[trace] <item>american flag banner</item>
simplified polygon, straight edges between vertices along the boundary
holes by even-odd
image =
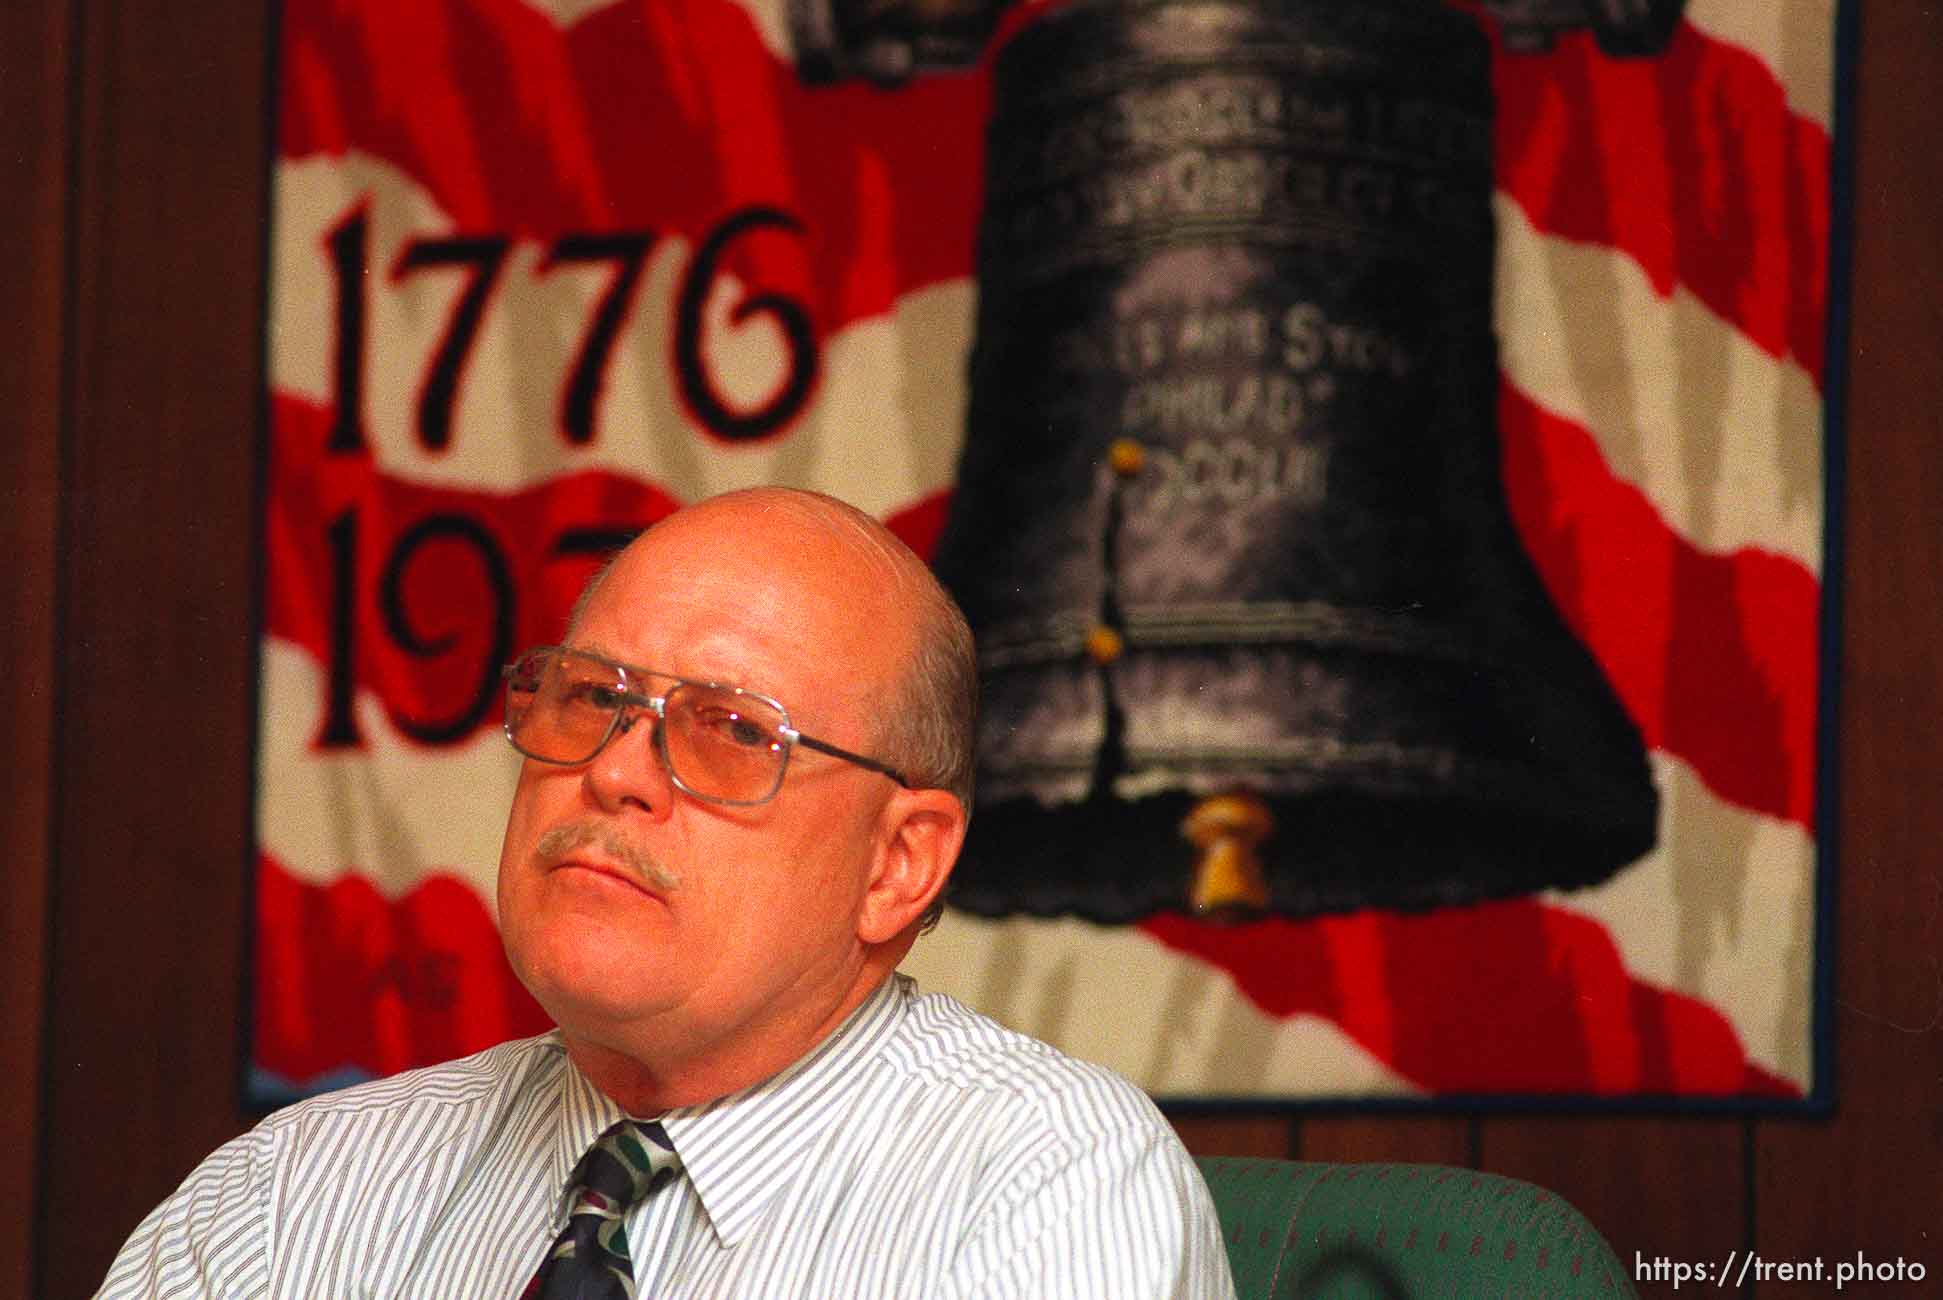
[[[1388,891],[1369,827],[1412,822],[1410,801],[1302,824],[1346,838],[1344,881],[1298,897],[1279,858],[1252,905],[1214,917],[1169,894],[1085,902],[1194,849],[1137,821],[1169,777],[1138,769],[1142,728],[1171,726],[1176,660],[1133,683],[1144,641],[1228,665],[1319,615],[1283,593],[1216,617],[1200,597],[1167,613],[1129,598],[1136,561],[1102,578],[1101,628],[1059,625],[1030,646],[967,600],[991,663],[1052,663],[1051,706],[998,694],[984,741],[1031,746],[1079,716],[1097,804],[1068,789],[1029,817],[1035,889],[1067,862],[1095,862],[1068,892],[1034,893],[967,860],[963,894],[903,966],[920,981],[1170,1098],[1305,1102],[1527,1099],[1764,1108],[1826,1101],[1828,667],[1840,251],[1841,0],[1388,0],[1371,8],[1469,41],[1451,54],[1330,17],[1324,0],[984,4],[860,6],[833,0],[283,0],[276,85],[249,1094],[259,1106],[466,1053],[550,1026],[507,967],[494,924],[494,872],[519,760],[501,735],[501,666],[560,635],[579,588],[614,548],[684,502],[770,482],[828,491],[874,514],[960,586],[1011,569],[1059,582],[1061,528],[1135,554],[1145,509],[1221,508],[1221,519],[1343,520],[1348,491],[1376,551],[1445,550],[1394,484],[1428,484],[1450,430],[1478,430],[1491,519],[1638,754],[1639,836],[1596,869],[1476,881],[1456,866],[1419,891]],[[1291,680],[1359,679],[1313,709],[1274,673],[1249,678],[1249,708],[1306,718],[1290,795],[1359,751],[1358,710],[1437,676],[1453,653],[1378,596]],[[1483,384],[1440,389],[1415,440],[1383,432],[1431,354],[1483,358]],[[1191,53],[1156,65],[1138,36],[1100,46],[1080,23],[1169,23]],[[1294,573],[1323,553],[1237,527],[1224,536]],[[1224,215],[1302,211],[1301,257]],[[1565,782],[1496,822],[1514,838],[1572,798]],[[1323,165],[1287,142],[1331,134],[1362,153]],[[1111,373],[1108,403],[1060,398],[1078,373]],[[1313,43],[1260,38],[1256,21],[1327,27]],[[1218,779],[1182,778],[1179,800],[1249,778],[1229,757]],[[1143,234],[1157,220],[1196,232],[1178,248]],[[1108,845],[1097,829],[1119,818],[1141,837]],[[981,802],[973,836],[1008,824]],[[1463,755],[1412,772],[1447,781]],[[1420,160],[1462,181],[1433,191]],[[967,510],[992,511],[968,545]]]

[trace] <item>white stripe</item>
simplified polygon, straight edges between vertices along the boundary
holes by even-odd
[[[432,871],[455,873],[473,884],[489,908],[493,906],[499,849],[519,765],[518,757],[496,729],[485,729],[458,746],[432,751],[409,741],[392,726],[380,701],[364,690],[355,695],[354,710],[364,749],[320,753],[311,743],[321,730],[327,682],[316,661],[299,645],[266,636],[261,646],[257,828],[258,844],[295,878],[321,886],[353,872],[368,879],[388,898],[399,898]]]
[[[786,63],[794,62],[794,49],[786,13],[786,0],[733,0],[737,5],[745,10],[756,27],[764,45],[775,58]]]
[[[1591,430],[1612,473],[1642,490],[1669,525],[1699,547],[1722,552],[1750,546],[1785,554],[1819,574],[1823,529],[1822,399],[1809,375],[1798,366],[1767,355],[1682,287],[1663,298],[1634,261],[1606,247],[1565,240],[1536,231],[1519,206],[1501,194],[1497,198],[1498,260],[1496,319],[1503,371],[1511,383],[1546,409]]]
[[[1782,85],[1789,109],[1828,128],[1832,120],[1836,0],[1689,0],[1685,13],[1686,21],[1713,39],[1744,49],[1762,61]]]
[[[602,10],[610,10],[625,0],[527,0],[527,7],[553,18],[559,27],[569,27],[590,14],[597,14]]]
[[[1101,927],[1076,919],[1011,918],[994,921],[949,909],[938,929],[918,942],[900,968],[925,986],[946,993],[1025,1033],[1058,1043],[1062,1050],[1122,1073],[1157,1097],[1334,1095],[1357,1096],[1411,1095],[1418,1090],[1326,1019],[1304,1016],[1285,1019],[1269,1015],[1240,993],[1226,971],[1167,947],[1135,927]]]
[[[528,6],[552,19],[555,24],[564,29],[571,26],[592,14],[621,4],[624,0],[524,0]]]
[[[366,313],[365,421],[376,464],[395,479],[429,485],[506,493],[570,471],[601,469],[657,484],[685,502],[737,487],[777,481],[827,491],[881,516],[949,486],[963,435],[963,365],[974,299],[969,281],[957,280],[905,295],[890,314],[853,322],[824,339],[817,390],[787,434],[753,446],[725,446],[688,413],[672,366],[675,299],[692,250],[685,239],[666,237],[653,244],[609,364],[590,445],[571,447],[559,433],[561,396],[590,318],[613,273],[608,265],[566,266],[541,274],[542,246],[518,242],[509,251],[459,383],[449,447],[435,452],[421,446],[415,425],[419,391],[466,282],[460,270],[423,271],[395,281],[389,275],[408,239],[450,231],[452,222],[413,179],[380,161],[358,154],[278,163],[270,332],[270,378],[274,388],[319,404],[332,403],[335,279],[327,239],[358,202],[371,198]],[[728,322],[741,288],[724,277],[704,309],[703,353],[715,387],[733,409],[754,410],[778,390],[788,370],[787,341],[770,317],[760,314],[739,327]]]
[[[1686,763],[1657,751],[1651,758],[1662,801],[1658,845],[1653,852],[1595,889],[1551,895],[1554,904],[1596,919],[1609,930],[1630,973],[1641,980],[1697,998],[1730,1016],[1752,1062],[1807,1089],[1811,1083],[1816,846],[1811,833],[1797,824],[1747,811],[1714,795]]]

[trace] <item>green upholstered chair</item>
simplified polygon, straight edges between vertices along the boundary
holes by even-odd
[[[1465,1169],[1419,1164],[1310,1163],[1268,1159],[1199,1157],[1221,1221],[1240,1300],[1454,1297],[1526,1297],[1637,1296],[1628,1273],[1595,1228],[1568,1202],[1530,1183]]]

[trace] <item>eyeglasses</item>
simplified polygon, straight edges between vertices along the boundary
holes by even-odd
[[[561,647],[533,649],[502,671],[508,688],[504,732],[520,753],[546,763],[574,765],[590,761],[616,735],[628,731],[645,711],[659,719],[654,734],[657,751],[675,786],[698,799],[744,807],[764,803],[779,791],[793,746],[799,745],[883,774],[907,788],[912,784],[896,768],[796,731],[779,701],[738,687],[685,679],[625,665],[590,652]],[[651,693],[650,684],[665,684],[659,694]]]

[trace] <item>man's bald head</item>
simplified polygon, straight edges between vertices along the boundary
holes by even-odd
[[[900,769],[914,784],[950,790],[969,814],[973,791],[977,682],[974,642],[963,614],[923,561],[876,518],[830,495],[797,489],[760,487],[724,493],[681,510],[652,526],[649,531],[732,523],[737,544],[758,549],[793,537],[836,546],[869,575],[875,594],[897,607],[910,638],[903,668],[882,704],[875,736],[878,757]],[[569,626],[569,638],[613,565],[611,561],[588,584],[576,604]]]

